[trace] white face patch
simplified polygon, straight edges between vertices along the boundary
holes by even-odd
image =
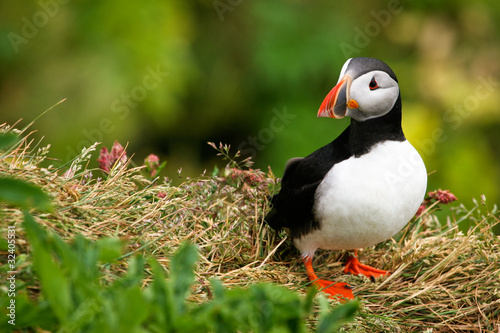
[[[358,77],[352,81],[349,98],[355,100],[359,106],[355,109],[348,109],[346,115],[358,121],[363,121],[371,118],[383,116],[391,110],[398,98],[399,94],[399,88],[398,83],[385,72],[381,71],[372,71]],[[370,85],[376,85],[376,88],[370,88]]]
[[[344,76],[348,66],[352,59],[353,58],[351,58],[347,60],[344,64],[341,70],[339,78],[337,82],[337,85],[340,81]]]

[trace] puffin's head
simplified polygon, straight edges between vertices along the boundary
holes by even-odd
[[[324,100],[318,112],[318,117],[331,117],[339,119],[347,116],[359,121],[363,121],[368,119],[382,116],[388,113],[394,106],[399,96],[399,88],[396,76],[387,64],[379,60],[372,58],[359,57],[348,59],[344,65],[343,65],[337,85],[331,90]]]

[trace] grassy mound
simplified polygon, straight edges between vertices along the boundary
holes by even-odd
[[[86,167],[95,153],[96,145],[84,150],[80,155],[60,168],[38,166],[48,154],[48,147],[41,147],[23,132],[24,140],[0,156],[0,177],[13,177],[38,185],[50,196],[54,208],[51,212],[31,211],[37,223],[65,240],[72,241],[78,233],[90,241],[109,237],[119,237],[126,248],[118,261],[101,266],[104,277],[102,283],[111,283],[128,271],[128,258],[138,254],[154,258],[168,273],[173,255],[186,240],[198,246],[199,259],[195,270],[196,276],[188,301],[200,305],[212,299],[214,292],[208,279],[215,277],[227,288],[248,287],[263,282],[273,282],[301,294],[307,294],[309,283],[297,252],[285,233],[277,234],[262,222],[269,205],[267,196],[278,189],[279,182],[270,169],[266,172],[251,169],[251,161],[236,162],[237,156],[229,156],[229,147],[213,145],[228,162],[224,170],[214,170],[213,174],[185,180],[180,186],[174,186],[166,179],[151,179],[151,174],[145,172],[146,167],[131,167],[123,152],[106,174]],[[439,221],[434,213],[439,207],[438,200],[392,239],[371,248],[360,251],[360,259],[367,264],[393,271],[392,275],[372,283],[365,277],[342,275],[342,263],[346,253],[320,250],[314,263],[319,277],[350,283],[362,306],[353,320],[342,327],[348,332],[421,332],[500,331],[500,239],[492,231],[500,216],[496,209],[476,202],[470,210],[460,204],[445,221]],[[1,233],[6,236],[8,226],[16,225],[17,252],[23,254],[17,263],[20,279],[31,299],[36,300],[40,294],[40,283],[33,273],[31,247],[22,229],[23,210],[1,203]],[[468,233],[461,232],[457,226],[462,223],[471,223]],[[311,330],[316,329],[317,317],[312,315],[308,323]],[[144,287],[151,283],[151,270],[146,269]],[[2,258],[7,257],[6,244],[2,244]],[[4,125],[3,132],[13,130]]]

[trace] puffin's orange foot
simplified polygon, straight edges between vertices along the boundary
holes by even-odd
[[[352,288],[346,283],[340,282],[336,283],[331,281],[318,279],[312,283],[317,286],[320,290],[330,295],[329,297],[334,299],[338,299],[340,302],[344,303],[349,300],[353,300],[354,296],[352,292]]]
[[[358,275],[362,274],[369,277],[373,282],[375,278],[382,276],[388,275],[391,273],[388,271],[380,270],[367,265],[361,264],[358,259],[354,256],[349,256],[345,265],[344,273],[349,273]]]
[[[335,283],[330,281],[319,279],[315,273],[312,266],[312,256],[306,255],[303,258],[304,264],[310,281],[322,291],[330,295],[330,298],[337,299],[341,302],[346,302],[346,301],[354,299],[354,296],[352,292],[352,288],[346,283]]]

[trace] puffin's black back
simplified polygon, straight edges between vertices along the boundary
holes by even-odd
[[[309,232],[310,230],[318,228],[319,224],[314,218],[313,214],[314,196],[318,186],[333,165],[349,157],[348,140],[350,128],[349,126],[339,137],[327,145],[317,150],[303,159],[297,161],[287,167],[281,182],[281,189],[279,193],[273,196],[271,201],[272,209],[265,218],[266,222],[274,229],[279,230],[284,227],[290,229],[292,238],[298,237]]]
[[[296,238],[320,227],[319,222],[314,218],[313,209],[316,190],[325,176],[334,165],[353,156],[358,157],[368,152],[377,143],[387,140],[404,141],[405,139],[401,126],[401,100],[399,96],[391,111],[384,116],[359,122],[352,119],[350,124],[339,137],[306,157],[295,161],[287,167],[282,179],[280,192],[271,198],[272,209],[264,219],[273,229],[289,228],[292,239]]]

